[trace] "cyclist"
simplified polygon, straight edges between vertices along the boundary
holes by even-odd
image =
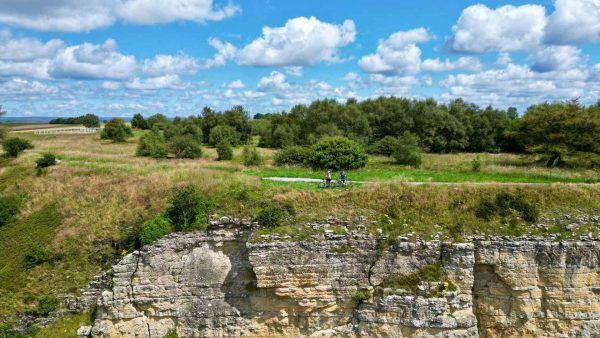
[[[326,186],[329,187],[331,182],[331,171],[328,169],[327,169],[325,178],[326,180]]]
[[[340,173],[340,181],[342,185],[345,185],[346,183],[346,173],[343,169]]]

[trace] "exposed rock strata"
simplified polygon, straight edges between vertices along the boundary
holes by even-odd
[[[127,256],[111,270],[112,285],[101,292],[97,318],[89,334],[95,336],[162,337],[175,328],[180,337],[283,336],[403,337],[596,337],[600,329],[600,243],[596,241],[578,242],[555,242],[536,240],[473,241],[461,244],[399,241],[385,246],[383,239],[354,232],[295,242],[274,239],[260,243],[247,242],[253,227],[250,221],[224,219],[213,223],[208,233],[174,234]],[[415,272],[430,264],[441,264],[448,282],[456,286],[456,291],[445,290],[433,296],[380,287],[390,278]],[[439,287],[433,283],[420,285],[418,290]],[[366,300],[356,298],[357,291],[370,296]],[[88,299],[99,293],[88,291]],[[81,328],[81,334],[88,334],[88,328]]]

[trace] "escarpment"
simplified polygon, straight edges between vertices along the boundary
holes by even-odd
[[[600,244],[597,240],[556,242],[530,238],[485,240],[477,237],[465,243],[426,242],[407,238],[392,240],[358,231],[326,232],[300,241],[278,236],[264,236],[259,241],[249,239],[257,225],[245,220],[223,218],[212,222],[207,232],[170,235],[125,257],[89,289],[84,294],[83,303],[98,303],[94,326],[79,328],[80,336],[162,337],[175,330],[180,337],[282,336],[295,337],[545,337],[597,337],[600,330]],[[348,223],[340,222],[334,225],[344,228]]]

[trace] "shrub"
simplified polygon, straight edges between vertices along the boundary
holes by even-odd
[[[24,260],[24,264],[27,269],[29,269],[47,262],[51,261],[51,256],[49,252],[43,248],[40,244],[36,243],[30,243],[30,249],[25,253]]]
[[[275,227],[280,226],[282,222],[288,214],[286,210],[278,206],[273,205],[269,205],[259,211],[255,218],[255,221],[264,226],[269,227]]]
[[[486,220],[489,220],[495,216],[498,215],[502,217],[506,217],[516,213],[524,220],[530,223],[536,222],[539,216],[539,212],[535,205],[527,202],[521,194],[513,194],[506,192],[497,194],[495,201],[486,200],[482,200],[475,206],[475,215],[479,218]]]
[[[146,119],[147,127],[149,129],[151,129],[155,127],[155,126],[162,130],[163,129],[165,128],[168,123],[168,119],[164,115],[160,114],[155,114]]]
[[[230,145],[235,146],[239,145],[240,141],[240,136],[234,128],[228,125],[217,125],[210,130],[209,139],[209,143],[211,146],[215,146],[219,144],[219,143],[223,141],[227,141]]]
[[[482,162],[480,157],[478,154],[471,162],[471,168],[473,172],[477,172],[481,171],[482,166]]]
[[[18,214],[20,210],[20,202],[18,198],[12,196],[10,197],[4,197],[0,196],[0,227],[8,224],[13,221]]]
[[[37,160],[36,161],[36,167],[39,168],[45,168],[56,165],[57,161],[56,160],[56,156],[53,154],[51,154],[47,153],[49,154],[44,154],[42,157]]]
[[[156,158],[166,158],[168,153],[167,148],[167,144],[165,140],[158,127],[154,127],[152,130],[141,137],[137,147],[136,154],[138,156],[142,156]]]
[[[163,338],[179,338],[177,331],[174,329],[170,331],[169,331],[165,337]]]
[[[4,140],[8,134],[8,129],[2,126],[0,126],[0,141]]]
[[[11,157],[17,157],[19,154],[28,149],[33,149],[33,145],[27,140],[16,137],[6,139],[2,142],[2,146],[6,154]]]
[[[206,227],[206,217],[208,214],[210,207],[209,201],[204,198],[202,198],[194,186],[190,185],[175,190],[169,199],[170,206],[166,210],[165,215],[170,221],[175,231],[187,231],[201,229]]]
[[[114,142],[125,142],[128,137],[132,137],[133,135],[132,129],[128,126],[126,124],[123,120],[118,118],[114,118],[105,124],[104,128],[101,133],[101,139],[108,139]]]
[[[148,129],[148,123],[144,117],[140,114],[139,113],[134,115],[131,121],[131,125],[133,128],[142,129]]]
[[[311,152],[310,148],[298,146],[291,146],[283,149],[275,153],[274,157],[274,161],[275,165],[279,166],[294,165],[305,165],[309,158]]]
[[[410,165],[416,167],[420,166],[422,161],[421,155],[422,151],[418,144],[418,138],[415,134],[405,133],[398,141],[397,146],[393,153],[394,162],[398,164],[406,165]]]
[[[322,139],[312,147],[310,156],[307,162],[312,168],[317,169],[329,168],[334,170],[351,169],[356,169],[364,167],[367,164],[368,156],[362,147],[356,142],[347,138],[341,137],[329,137]]]
[[[99,117],[93,114],[87,114],[81,117],[81,121],[84,126],[88,128],[95,128],[100,126],[100,122]]]
[[[39,316],[47,316],[51,313],[58,309],[60,302],[56,297],[52,296],[43,296],[38,299],[36,308],[26,312],[29,314]]]
[[[357,290],[353,295],[353,300],[358,303],[361,303],[369,299],[369,296],[368,291],[362,290]]]
[[[385,136],[385,137],[377,141],[371,145],[368,149],[369,153],[378,155],[391,156],[398,147],[399,142],[397,138],[390,136]]]
[[[245,147],[242,154],[243,160],[243,164],[246,166],[255,166],[260,165],[263,161],[262,157],[258,151],[255,147]]]
[[[183,158],[196,159],[201,157],[202,153],[201,147],[197,141],[193,139],[189,134],[184,136],[177,136],[172,139],[169,143],[169,151],[177,158]]]
[[[231,160],[233,157],[233,150],[230,144],[225,140],[222,140],[217,146],[218,161],[227,160]]]
[[[169,220],[162,216],[158,216],[154,218],[143,223],[140,230],[139,238],[141,246],[155,242],[158,239],[173,232],[173,228]]]

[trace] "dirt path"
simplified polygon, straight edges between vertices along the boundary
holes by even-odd
[[[356,181],[348,180],[352,183],[363,184],[390,183],[388,182],[400,182],[409,185],[428,185],[426,184],[435,185],[499,185],[522,186],[530,186],[553,185],[599,185],[596,183],[563,183],[559,182],[545,183],[535,183],[513,182],[438,182],[416,181],[395,181],[391,180],[385,181]],[[283,182],[298,182],[319,183],[324,180],[320,179],[295,177],[263,177],[264,180]]]

